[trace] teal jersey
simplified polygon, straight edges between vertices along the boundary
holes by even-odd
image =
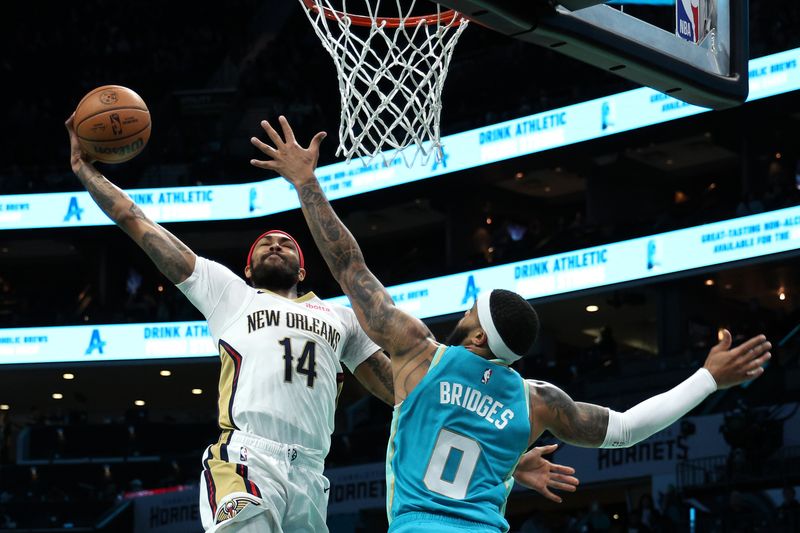
[[[395,407],[391,435],[387,452],[387,507],[389,522],[407,513],[431,513],[484,524],[498,531],[507,531],[509,526],[504,517],[505,504],[513,483],[513,472],[521,456],[527,449],[530,431],[527,385],[518,373],[497,360],[488,361],[460,346],[439,347],[427,374],[403,402]]]

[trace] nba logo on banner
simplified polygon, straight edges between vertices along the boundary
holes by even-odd
[[[707,17],[707,4],[708,0],[676,0],[676,34],[680,37],[687,41],[697,43],[701,42],[706,33],[705,28],[705,21]]]

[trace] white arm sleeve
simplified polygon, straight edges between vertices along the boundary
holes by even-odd
[[[606,436],[601,448],[619,448],[632,446],[672,424],[694,408],[717,389],[717,384],[708,370],[702,368],[693,375],[669,391],[650,398],[622,413],[609,409],[609,416]]]

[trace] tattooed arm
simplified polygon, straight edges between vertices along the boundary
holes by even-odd
[[[611,448],[629,447],[666,428],[688,413],[715,391],[758,378],[764,371],[763,367],[770,359],[771,344],[763,334],[755,336],[734,347],[731,332],[723,329],[717,344],[711,349],[703,367],[671,389],[641,402],[622,413],[600,406],[573,401],[569,396],[556,387],[545,382],[529,381],[531,428],[531,443],[546,429],[565,441],[579,446]]]
[[[393,406],[395,401],[391,362],[383,350],[379,350],[367,359],[356,368],[354,375],[365,389],[388,405]]]
[[[251,142],[273,160],[267,161],[251,160],[251,164],[260,168],[275,170],[293,184],[300,198],[303,213],[316,243],[333,275],[349,299],[361,326],[373,341],[391,354],[395,372],[395,385],[401,375],[397,366],[400,360],[416,363],[406,369],[409,373],[416,373],[431,357],[437,346],[430,331],[421,321],[397,308],[388,292],[366,266],[361,250],[354,238],[334,212],[314,174],[319,152],[319,145],[326,134],[318,132],[307,149],[298,144],[286,119],[281,116],[280,120],[285,140],[265,120],[260,123],[275,146],[270,146],[253,137]]]
[[[72,170],[104,213],[131,237],[148,255],[163,274],[172,282],[177,284],[189,277],[194,269],[196,257],[194,253],[166,229],[149,219],[127,194],[109,181],[95,168],[81,148],[74,130],[74,114],[65,123],[70,137],[71,153],[70,161]]]
[[[608,423],[608,409],[597,405],[573,401],[565,392],[553,385],[545,382],[529,380],[531,435],[531,443],[535,442],[544,431],[548,430],[558,438],[565,442],[582,447],[600,447],[605,439]]]

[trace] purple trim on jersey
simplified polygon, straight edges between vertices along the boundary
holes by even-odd
[[[213,456],[209,447],[207,455],[203,462],[204,468],[203,474],[205,479],[209,503],[213,515],[216,515],[217,508],[216,501],[216,488],[210,468],[209,461]]]
[[[219,343],[225,350],[229,357],[233,360],[234,366],[234,374],[228,408],[229,419],[234,429],[239,430],[239,429],[234,420],[233,415],[233,408],[235,396],[238,384],[239,375],[243,358],[240,354],[227,343],[220,339]]]
[[[248,471],[248,467],[244,465],[240,464],[237,467],[237,472],[242,478],[244,482],[246,489],[248,493],[257,497],[261,499],[261,492],[253,481],[249,480],[247,475]]]
[[[232,435],[232,431],[227,431],[228,434],[226,438],[224,443],[221,444],[220,449],[220,456],[223,461],[229,462],[228,448]]]

